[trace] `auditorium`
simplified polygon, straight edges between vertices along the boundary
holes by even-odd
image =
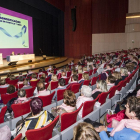
[[[140,71],[139,69],[140,63],[140,0],[0,0],[0,140],[140,140]]]

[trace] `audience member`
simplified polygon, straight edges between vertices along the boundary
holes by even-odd
[[[121,68],[120,71],[122,79],[122,80],[126,80],[125,79],[128,75],[128,70],[124,67],[125,68]]]
[[[114,76],[116,80],[115,83],[115,85],[118,85],[120,81],[122,81],[121,73],[116,71],[112,73],[112,76]]]
[[[32,75],[32,79],[29,81],[37,81],[37,76],[34,72]]]
[[[107,89],[107,85],[105,81],[103,80],[98,80],[96,83],[96,89],[92,91],[92,95],[93,99],[96,99],[100,93],[101,94],[103,92],[107,92],[108,90]]]
[[[1,79],[0,84],[0,88],[5,88],[9,86],[9,84],[6,84],[6,83],[5,79]]]
[[[72,82],[66,87],[70,90],[71,90],[71,86],[76,83],[78,83],[78,76],[77,75],[73,75],[72,78]]]
[[[92,95],[92,90],[89,86],[83,85],[81,89],[81,96],[79,96],[76,103],[76,107],[78,108],[82,105],[81,104],[87,101],[92,101],[93,100]],[[80,110],[78,115],[82,118],[83,106],[81,110]]]
[[[49,83],[48,90],[51,90],[51,82],[53,82],[58,81],[57,77],[54,73],[51,77],[51,81]]]
[[[29,89],[33,87],[31,86],[30,85],[30,80],[29,79],[25,79],[23,83],[24,87],[23,85],[22,89]]]
[[[112,86],[113,87],[115,85],[115,81],[116,81],[115,77],[111,75],[109,75],[106,80],[107,86],[107,87],[108,92]]]

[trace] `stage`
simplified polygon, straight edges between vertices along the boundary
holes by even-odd
[[[4,60],[4,62],[3,67],[1,64],[0,67],[0,76],[3,78],[5,78],[7,74],[8,73],[10,73],[8,72],[15,74],[13,75],[18,75],[19,72],[22,71],[24,75],[25,74],[27,73],[27,70],[31,69],[32,71],[37,72],[38,72],[39,68],[45,67],[45,69],[47,69],[49,65],[54,65],[58,68],[60,68],[66,65],[73,60],[72,58],[62,57],[57,57],[51,56],[53,57],[47,57],[46,60],[42,60],[44,59],[40,56],[36,56],[35,59],[35,61],[30,63],[23,63],[25,62],[21,63],[22,62],[18,63],[17,64],[15,67],[11,66],[8,66],[9,61],[8,63],[7,60]]]

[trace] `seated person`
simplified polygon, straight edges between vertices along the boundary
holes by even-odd
[[[10,81],[15,80],[16,80],[16,77],[13,75],[10,76]]]
[[[28,70],[27,72],[27,76],[25,77],[31,77],[33,73],[31,70]]]
[[[115,85],[118,85],[120,81],[122,81],[121,73],[116,71],[112,73],[112,76],[114,76],[116,80],[115,83]]]
[[[125,80],[126,77],[128,77],[128,72],[127,68],[123,67],[125,68],[121,68],[120,71],[122,79],[123,80]]]
[[[77,71],[74,69],[73,69],[68,83],[70,83],[72,81],[72,77],[73,75],[77,75]]]
[[[71,90],[71,86],[76,83],[78,83],[78,76],[77,75],[73,75],[72,78],[72,82],[66,87],[70,90]]]
[[[39,69],[38,77],[39,79],[39,76],[43,74],[43,70],[41,69]]]
[[[98,133],[96,131],[93,126],[89,123],[81,122],[83,123],[80,123],[76,126],[74,127],[73,132],[73,140],[101,140]]]
[[[95,88],[92,92],[92,95],[93,99],[96,99],[100,93],[101,94],[103,92],[107,92],[108,90],[107,89],[107,85],[105,81],[103,80],[97,80],[96,85],[96,90]]]
[[[48,72],[48,77],[50,77],[49,79],[49,83],[51,80],[52,75],[54,75],[54,70],[50,70],[49,74]]]
[[[7,93],[5,94],[11,94],[15,92],[16,92],[15,86],[11,85],[10,84],[7,88]]]
[[[36,97],[32,99],[30,103],[30,105],[31,113],[23,120],[25,120],[24,123],[20,123],[22,122],[20,121],[16,124],[16,128],[17,132],[16,133],[17,135],[21,133],[22,133],[22,139],[26,139],[26,135],[25,134],[27,130],[36,129],[42,128],[42,127],[47,125],[53,121],[54,119],[53,115],[47,111],[45,110],[43,110],[43,103],[41,99],[37,97]]]
[[[21,76],[22,77],[25,79],[25,76],[22,75],[22,72],[19,72],[19,76],[17,78],[18,80]]]
[[[63,71],[61,74],[62,75],[61,78],[66,79],[67,77],[66,76],[66,72]]]
[[[115,85],[115,81],[116,81],[115,77],[111,75],[109,75],[106,80],[107,86],[107,87],[108,92],[112,86],[113,87]]]
[[[14,104],[24,103],[25,102],[29,100],[26,98],[26,91],[24,89],[20,89],[19,91],[18,89],[18,99],[16,100],[14,100]]]
[[[87,101],[92,101],[93,100],[92,95],[92,90],[89,86],[83,85],[81,89],[81,96],[79,96],[76,102],[76,106],[78,109],[81,105],[83,103]],[[82,119],[83,106],[82,108],[79,112],[78,114]]]
[[[37,83],[37,87],[38,95],[37,93],[36,97],[41,96],[45,96],[50,94],[50,91],[46,90],[45,85],[44,83],[40,81],[40,82]]]
[[[89,80],[89,74],[85,73],[82,74],[82,79],[81,79],[77,82],[80,83],[84,82],[84,80]]]
[[[6,88],[10,85],[8,83],[7,85],[5,79],[1,79],[0,84],[0,88]]]
[[[58,87],[51,92],[55,91],[55,96],[54,94],[53,100],[57,98],[57,90],[61,89],[65,89],[66,88],[65,83],[65,79],[61,78],[58,80]]]
[[[82,66],[80,64],[78,67],[78,74],[83,73]]]
[[[140,106],[140,98],[137,98],[133,96],[127,99],[126,110],[125,112],[126,116],[130,119],[123,119],[119,122],[118,122],[114,128],[115,129],[111,128],[108,128],[104,126],[99,126],[99,128],[95,128],[97,132],[101,132],[99,133],[101,140],[139,140],[140,138],[140,112],[139,114]],[[112,132],[110,134],[110,139],[106,133],[106,131]]]
[[[109,64],[105,67],[107,68],[102,72],[105,73],[107,74],[108,75],[106,76],[111,75],[112,65],[113,64]]]
[[[37,81],[38,79],[37,80],[37,76],[34,72],[32,75],[32,79],[29,81]]]
[[[24,78],[25,77],[21,76],[18,78],[18,83],[16,84],[23,84]]]
[[[87,67],[83,67],[83,73],[89,72],[87,70]]]
[[[51,64],[47,70],[47,72],[50,72],[52,69],[52,67]]]
[[[7,76],[8,79],[10,79],[11,73],[8,73]]]
[[[118,58],[115,64],[115,66],[119,66],[121,64],[121,60],[122,59]]]
[[[57,77],[54,73],[51,77],[51,81],[49,83],[48,90],[51,90],[51,82],[53,82],[58,81]]]
[[[23,85],[22,89],[29,89],[33,87],[31,86],[30,85],[30,80],[29,79],[25,79],[23,83],[24,87]]]
[[[66,90],[64,93],[64,97],[62,105],[58,106],[57,105],[57,109],[60,111],[58,113],[62,111],[59,110],[63,110],[63,112],[72,112],[76,110],[76,98],[75,94],[71,91],[70,90]],[[52,113],[55,114],[56,113],[55,111],[56,107],[53,107],[52,109]],[[54,117],[55,116],[57,115],[54,115]]]

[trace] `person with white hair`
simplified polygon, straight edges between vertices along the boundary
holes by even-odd
[[[89,86],[83,85],[81,89],[81,96],[79,96],[76,102],[76,106],[78,109],[81,105],[83,103],[87,101],[92,101],[93,100],[92,95],[92,90]],[[83,107],[82,107],[78,114],[80,118],[81,117],[82,119],[82,115]]]

